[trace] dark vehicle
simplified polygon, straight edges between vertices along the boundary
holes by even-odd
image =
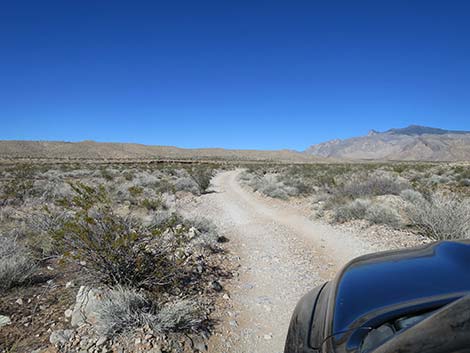
[[[437,353],[470,352],[470,242],[465,241],[459,242],[444,241],[413,249],[376,253],[360,257],[352,261],[331,281],[311,291],[300,300],[293,314],[285,346],[285,353]]]

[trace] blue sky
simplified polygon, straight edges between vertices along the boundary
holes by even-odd
[[[21,139],[78,141],[87,139],[191,147],[214,147],[272,149],[286,148],[302,150],[314,143],[365,134],[370,129],[382,130],[414,124],[470,131],[470,1],[357,0],[259,1],[254,0],[220,1],[87,1],[29,1],[15,0],[0,4],[0,139]]]

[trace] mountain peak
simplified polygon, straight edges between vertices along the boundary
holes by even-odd
[[[409,136],[418,135],[429,134],[433,135],[454,134],[463,134],[470,133],[467,131],[463,131],[447,130],[439,128],[430,127],[418,125],[410,125],[404,128],[393,128],[384,132],[389,134],[406,135],[411,135]]]
[[[470,132],[449,130],[417,125],[412,125],[402,128],[396,128],[390,129],[384,132],[378,132],[375,130],[370,130],[367,136],[360,136],[338,141],[333,140],[311,146],[306,151],[306,153],[328,158],[329,157],[342,159],[363,160],[412,160],[453,161],[470,160]]]

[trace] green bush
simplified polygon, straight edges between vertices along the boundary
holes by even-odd
[[[195,167],[190,171],[189,171],[191,178],[195,181],[198,186],[201,193],[203,193],[207,192],[207,191],[210,186],[211,180],[213,176],[213,171],[210,167],[204,166],[197,166],[199,167]]]
[[[62,228],[54,232],[54,238],[65,253],[67,258],[77,260],[85,270],[102,283],[110,285],[122,285],[143,288],[153,288],[164,287],[176,281],[178,273],[181,269],[177,257],[175,256],[177,244],[161,236],[163,230],[156,228],[150,230],[130,218],[122,217],[114,213],[103,188],[95,189],[82,184],[73,186],[77,193],[68,206],[75,212],[64,224]],[[153,243],[150,251],[148,245],[151,239]]]

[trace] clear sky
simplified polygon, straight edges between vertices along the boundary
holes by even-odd
[[[311,144],[334,138],[342,138],[366,134],[369,129],[381,130],[415,124],[454,129],[470,130],[470,1],[356,0],[298,0],[137,1],[71,0],[1,1],[0,13],[0,139],[21,139],[78,141],[85,139],[179,146],[272,149],[286,148],[303,150]]]

